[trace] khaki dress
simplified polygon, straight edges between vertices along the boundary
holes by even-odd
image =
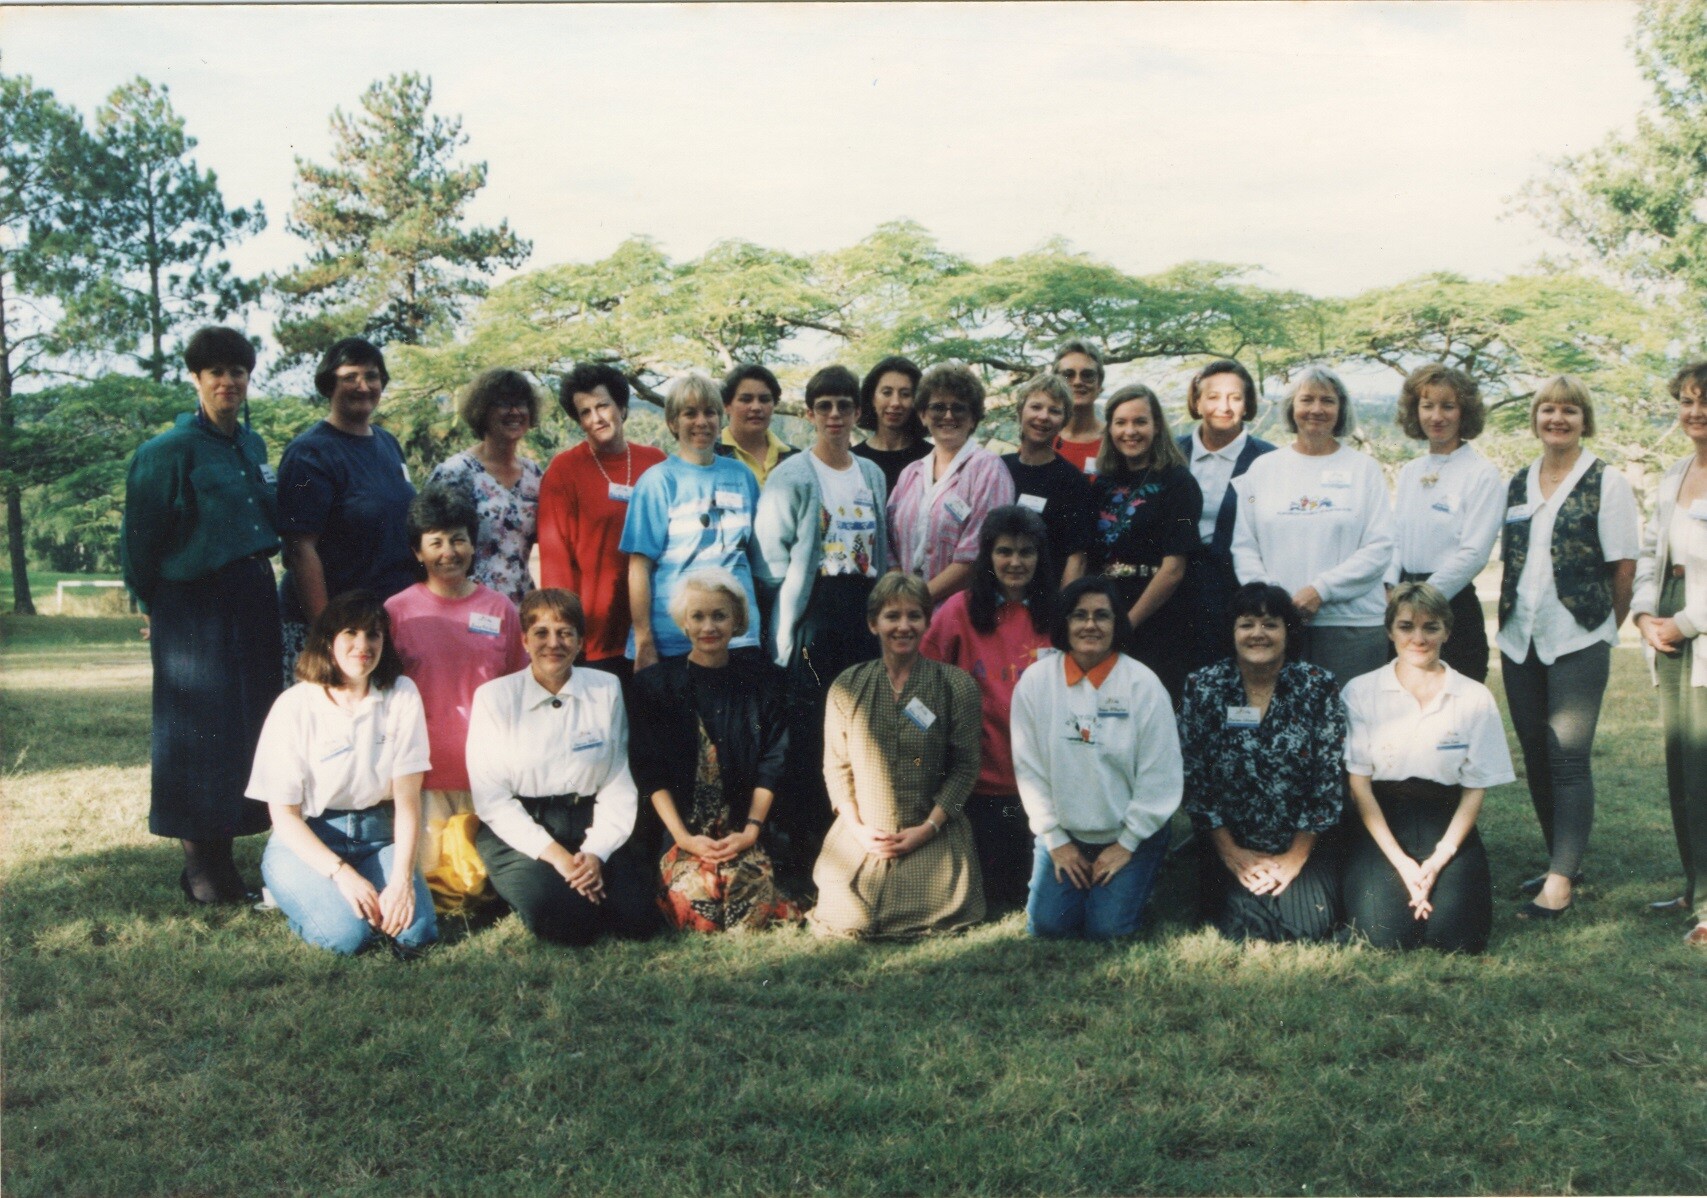
[[[977,683],[959,668],[920,657],[915,661],[903,694],[896,700],[881,659],[848,668],[833,683],[826,712],[824,772],[831,803],[837,813],[813,872],[820,899],[811,916],[812,929],[820,935],[872,938],[904,938],[963,929],[983,919],[986,907],[972,834],[963,807],[978,777],[981,709]],[[867,825],[887,833],[923,823],[934,805],[949,815],[945,829],[903,859],[880,860],[866,855],[848,822],[855,813]],[[905,712],[916,699],[924,707],[918,722]]]

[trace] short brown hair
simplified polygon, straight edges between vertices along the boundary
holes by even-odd
[[[1154,429],[1150,452],[1150,467],[1163,469],[1187,464],[1186,458],[1169,430],[1160,400],[1153,390],[1144,384],[1129,384],[1112,394],[1105,403],[1104,428],[1096,458],[1098,477],[1117,477],[1128,472],[1124,456],[1114,445],[1112,438],[1112,420],[1117,409],[1127,403],[1141,400],[1149,403]]]
[[[526,377],[519,372],[509,368],[493,368],[480,373],[467,387],[459,405],[459,416],[477,437],[485,437],[492,409],[502,401],[525,400],[531,424],[537,426],[539,418],[538,393]]]
[[[1687,365],[1678,371],[1669,384],[1669,392],[1674,399],[1681,400],[1683,387],[1693,382],[1699,394],[1707,398],[1707,361],[1699,361]]]
[[[886,607],[900,600],[911,600],[921,607],[928,621],[932,613],[933,606],[928,587],[924,581],[912,575],[899,570],[891,570],[877,580],[868,596],[867,607],[868,623],[874,623]]]
[[[975,425],[982,420],[985,409],[985,390],[981,382],[970,368],[960,363],[944,363],[932,367],[925,371],[915,389],[914,406],[917,413],[923,413],[936,393],[945,393],[949,399],[967,403]]]
[[[381,637],[382,645],[379,659],[369,677],[370,685],[387,691],[403,673],[403,663],[394,645],[390,620],[382,601],[371,591],[358,589],[342,593],[332,599],[311,624],[303,647],[296,660],[295,675],[297,680],[329,688],[343,687],[349,681],[334,661],[333,644],[337,636],[345,630],[361,631]]]
[[[1070,414],[1072,409],[1072,395],[1070,387],[1060,375],[1051,370],[1040,372],[1023,381],[1013,393],[1016,412],[1033,394],[1043,394],[1061,404],[1064,416]]]
[[[1459,437],[1465,441],[1474,440],[1484,430],[1486,414],[1478,384],[1468,373],[1441,363],[1429,363],[1418,367],[1407,376],[1402,385],[1397,414],[1397,422],[1407,437],[1416,440],[1427,439],[1417,415],[1423,388],[1430,386],[1443,386],[1452,391],[1460,407]]]
[[[1393,588],[1387,603],[1384,619],[1384,627],[1390,634],[1400,608],[1407,606],[1418,612],[1440,619],[1449,635],[1453,629],[1454,619],[1450,601],[1439,589],[1424,581],[1414,581],[1399,584]]]
[[[550,612],[571,625],[582,638],[585,634],[585,619],[582,605],[578,597],[571,591],[561,588],[541,588],[530,591],[523,599],[518,611],[521,629],[525,633],[543,612]]]
[[[1547,403],[1560,403],[1573,405],[1582,409],[1584,419],[1582,436],[1586,438],[1594,435],[1596,430],[1594,411],[1590,392],[1582,380],[1573,375],[1561,374],[1555,376],[1538,388],[1532,400],[1530,412],[1531,433],[1537,433],[1537,414],[1540,406]]]
[[[1248,423],[1256,418],[1258,407],[1256,383],[1247,368],[1234,359],[1219,359],[1209,363],[1195,373],[1189,383],[1187,409],[1191,419],[1202,419],[1198,406],[1200,391],[1205,380],[1221,374],[1231,374],[1240,379],[1244,392],[1244,422]]]

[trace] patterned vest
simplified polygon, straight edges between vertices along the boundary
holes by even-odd
[[[1561,504],[1552,535],[1551,558],[1556,589],[1560,601],[1583,628],[1591,630],[1603,623],[1612,612],[1612,588],[1598,532],[1601,486],[1605,463],[1596,459]],[[1531,520],[1504,523],[1501,550],[1503,574],[1498,611],[1499,624],[1502,628],[1515,606],[1518,584],[1527,559]],[[1508,486],[1508,508],[1526,503],[1528,469],[1518,471]]]

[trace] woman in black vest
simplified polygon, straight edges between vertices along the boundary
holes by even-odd
[[[1582,439],[1594,433],[1593,405],[1586,387],[1575,377],[1561,374],[1539,388],[1531,404],[1531,426],[1544,451],[1536,461],[1513,477],[1508,488],[1501,546],[1503,572],[1497,641],[1510,714],[1525,762],[1527,782],[1550,856],[1548,870],[1520,886],[1533,899],[1518,913],[1522,918],[1551,921],[1569,909],[1593,819],[1594,789],[1589,757],[1617,630],[1628,612],[1640,543],[1638,509],[1632,489],[1623,477],[1582,447]]]

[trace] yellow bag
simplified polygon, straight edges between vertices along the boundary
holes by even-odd
[[[428,792],[424,795],[426,808],[420,856],[424,878],[433,896],[435,911],[441,915],[465,914],[491,897],[486,868],[475,847],[475,835],[480,826],[479,818],[471,811],[454,809],[462,805],[459,792]]]

